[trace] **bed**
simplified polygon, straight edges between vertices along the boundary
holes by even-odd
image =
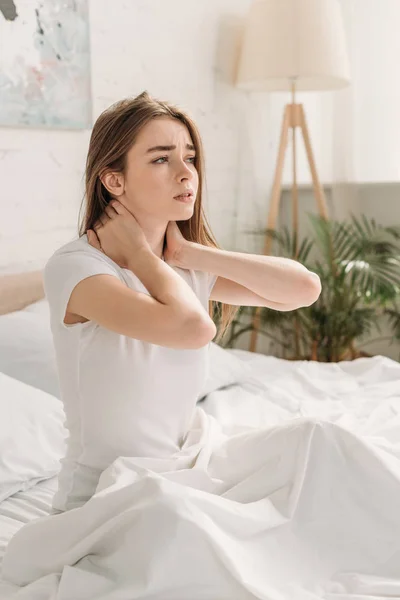
[[[225,350],[212,343],[210,349],[212,355],[210,376],[198,404],[220,424],[222,431],[228,435],[279,425],[290,424],[294,419],[311,417],[337,424],[360,437],[395,462],[400,460],[400,364],[386,357],[378,356],[334,364],[322,364],[304,361],[290,361],[237,349]],[[44,294],[41,271],[0,276],[0,338],[3,330],[3,353],[0,357],[0,371],[5,377],[10,390],[18,389],[18,395],[30,394],[28,407],[40,397],[40,402],[54,402],[59,420],[63,417],[57,402],[58,395],[57,382],[54,376],[55,364],[49,354],[50,330],[43,325],[48,319],[48,308]],[[9,541],[24,524],[50,515],[52,498],[57,488],[57,465],[64,448],[59,421],[54,434],[60,437],[60,443],[45,468],[39,450],[34,468],[30,465],[29,477],[21,471],[20,480],[15,483],[17,492],[11,493],[0,502],[0,565]],[[40,320],[40,326],[26,343],[25,354],[32,354],[32,344],[43,344],[38,353],[44,357],[39,366],[28,364],[19,381],[20,362],[15,360],[15,324],[22,316],[26,317],[25,324]],[[8,600],[19,588],[0,578],[0,600]],[[30,422],[39,425],[47,410],[43,404],[43,413],[32,413]],[[10,352],[5,351],[5,332],[10,331]],[[322,596],[320,598],[351,599],[352,595]],[[373,598],[400,598],[400,595],[386,595],[382,593]],[[1,319],[10,315],[16,318],[3,326]],[[48,600],[50,596],[38,594],[35,598]],[[236,598],[254,598],[263,596],[240,595]],[[311,593],[303,598],[319,598]],[[35,444],[34,437],[28,443]],[[104,594],[103,598],[115,598]]]
[[[37,483],[25,491],[18,492],[3,501],[0,506],[0,566],[8,543],[14,534],[26,523],[35,519],[51,514],[51,502],[57,488],[57,476],[52,477]],[[0,596],[1,600],[5,600],[10,598],[10,594],[18,588],[12,584],[5,582],[0,579]]]

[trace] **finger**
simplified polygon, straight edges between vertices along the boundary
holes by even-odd
[[[87,236],[89,244],[95,247],[97,247],[96,245],[98,242],[97,237],[93,230],[89,230],[88,228],[87,232]]]
[[[93,230],[89,230],[87,231],[88,239],[89,243],[94,247],[100,250],[101,250],[101,245],[99,240],[96,234]]]
[[[132,214],[122,203],[117,200],[114,199],[110,201],[109,206],[110,206],[119,214],[125,214],[129,213]]]
[[[116,211],[113,206],[106,206],[105,211],[110,219],[112,219],[116,217],[118,213]]]

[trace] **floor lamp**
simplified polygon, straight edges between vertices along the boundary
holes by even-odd
[[[295,102],[296,91],[316,91],[341,89],[350,83],[350,72],[339,0],[255,0],[251,6],[244,25],[242,44],[238,65],[236,81],[237,88],[247,91],[291,91],[291,102],[285,106],[281,129],[280,140],[267,222],[267,228],[274,229],[279,212],[283,167],[290,132],[292,139],[292,164],[293,168],[292,201],[293,232],[298,233],[298,202],[296,130],[300,129],[304,143],[318,211],[323,218],[328,218],[325,196],[318,177],[303,105]],[[260,323],[261,306],[254,313],[249,350],[255,352]],[[272,242],[272,236],[266,236],[263,254],[269,254]]]

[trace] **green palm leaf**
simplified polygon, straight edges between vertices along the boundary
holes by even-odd
[[[302,353],[296,358],[310,357],[311,353],[318,360],[326,361],[341,360],[350,349],[354,350],[354,342],[370,335],[374,326],[380,331],[379,320],[382,315],[386,316],[393,330],[393,338],[400,342],[400,312],[394,302],[400,297],[400,225],[384,227],[363,215],[357,217],[351,213],[350,221],[342,222],[325,220],[320,215],[309,214],[313,234],[300,240],[296,260],[320,276],[322,289],[318,300],[310,306],[287,312],[273,310],[265,307],[261,309],[261,331],[275,336],[276,342],[281,338],[281,347]],[[271,229],[259,230],[260,234],[270,236],[274,243],[277,255],[294,259],[297,240],[293,232],[286,225],[279,231]],[[240,331],[250,331],[249,316],[254,314],[255,307],[246,307],[235,325],[237,331],[241,317],[246,317],[247,321]],[[319,254],[311,263],[310,254],[314,247]]]

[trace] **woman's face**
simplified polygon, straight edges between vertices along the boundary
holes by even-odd
[[[175,221],[188,219],[192,217],[198,186],[198,173],[193,162],[196,155],[192,139],[186,126],[178,120],[166,117],[159,117],[153,119],[143,127],[135,143],[128,152],[124,180],[124,192],[122,201],[135,216],[146,218],[152,217],[158,221]],[[184,203],[173,198],[189,189],[193,192],[190,202]],[[171,146],[171,149],[154,149],[159,146]]]

